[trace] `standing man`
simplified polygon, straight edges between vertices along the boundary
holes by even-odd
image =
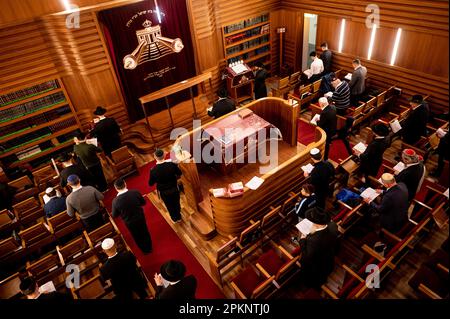
[[[20,283],[19,288],[23,295],[25,295],[27,299],[33,299],[46,300],[54,302],[65,302],[73,300],[72,296],[68,294],[62,293],[55,291],[41,291],[35,279],[31,277],[27,277],[22,279]]]
[[[117,299],[133,299],[133,292],[136,292],[141,299],[145,299],[148,295],[146,289],[146,283],[138,269],[136,263],[136,258],[130,251],[126,250],[122,252],[118,252],[114,240],[110,238],[105,238],[102,243],[101,246],[103,250],[108,257],[107,261],[103,265],[100,269],[100,274],[103,280],[111,280],[112,287]]]
[[[420,189],[426,173],[426,168],[422,161],[420,161],[418,156],[413,149],[405,149],[402,153],[402,160],[405,165],[405,167],[402,171],[397,174],[395,179],[399,183],[404,183],[408,190],[408,200],[410,201],[414,198],[416,194]]]
[[[448,131],[441,130],[441,133],[438,128],[437,136],[440,138],[438,146],[436,151],[438,155],[438,164],[436,170],[432,171],[430,175],[434,177],[439,177],[442,173],[444,166],[444,160],[448,160],[450,158],[449,139],[449,135]]]
[[[325,94],[325,97],[329,97],[333,102],[336,108],[337,114],[345,116],[350,105],[350,89],[349,85],[346,81],[342,81],[334,75],[334,76],[331,80],[331,84],[334,88],[334,92],[329,92]]]
[[[98,188],[101,192],[105,192],[107,189],[107,183],[105,178],[100,160],[96,153],[102,153],[102,149],[94,145],[86,143],[86,136],[84,133],[80,133],[74,140],[76,144],[74,147],[74,152],[80,159],[83,164],[93,177],[96,184]]]
[[[363,153],[359,153],[355,151],[360,160],[360,173],[364,175],[364,182],[367,182],[368,176],[376,177],[381,166],[383,161],[383,155],[386,150],[389,146],[389,141],[387,137],[389,134],[389,130],[385,125],[381,124],[377,124],[372,127],[372,131],[374,135],[374,138]]]
[[[80,179],[82,186],[95,186],[92,175],[87,170],[82,164],[74,164],[71,155],[64,153],[59,159],[62,164],[64,168],[60,173],[60,185],[63,189],[67,184],[67,180],[68,176],[73,175],[77,175]]]
[[[310,83],[312,83],[320,79],[324,70],[324,66],[322,60],[320,59],[315,51],[314,51],[310,53],[310,56],[313,62],[311,64],[310,69],[304,71],[304,72],[308,77]]]
[[[153,186],[155,183],[160,196],[169,212],[171,218],[174,223],[182,222],[181,221],[180,191],[179,193],[177,180],[181,177],[182,173],[178,166],[172,162],[164,160],[165,156],[163,149],[157,149],[154,154],[156,161],[156,165],[150,170],[149,185]]]
[[[145,205],[145,200],[138,190],[128,190],[126,183],[121,177],[115,181],[114,186],[118,193],[112,202],[112,216],[115,218],[120,216],[125,223],[138,247],[139,247],[144,254],[149,254],[152,250],[152,241],[147,226],[144,211],[142,207]]]
[[[68,195],[66,199],[67,213],[70,217],[73,217],[76,211],[80,216],[81,220],[89,232],[103,225],[104,221],[102,214],[101,208],[103,205],[101,201],[105,198],[98,190],[91,186],[81,186],[79,177],[75,175],[70,175],[68,178],[68,184],[72,189],[72,193]]]
[[[388,173],[384,173],[381,178],[382,183],[386,190],[382,194],[382,199],[380,204],[376,204],[374,199],[371,203],[369,199],[364,199],[365,202],[370,204],[370,207],[374,209],[379,215],[379,222],[381,227],[394,234],[400,230],[408,221],[408,208],[409,204],[408,199],[408,190],[405,184],[396,182],[394,175]]]
[[[332,60],[332,54],[331,50],[328,49],[328,45],[327,42],[323,42],[321,45],[321,47],[322,53],[320,57],[323,63],[324,68],[323,75],[325,75],[331,72]]]
[[[51,217],[66,210],[66,198],[62,196],[57,196],[57,192],[56,191],[53,187],[48,187],[45,192],[46,194],[49,198],[48,202],[44,204],[44,211],[47,217]]]
[[[267,97],[267,90],[265,81],[268,76],[268,74],[263,63],[261,62],[257,62],[254,69],[255,70],[254,89],[255,99],[259,99],[262,98]]]
[[[310,152],[314,167],[310,174],[305,172],[304,175],[306,177],[310,177],[310,182],[314,187],[315,190],[317,207],[324,209],[325,208],[326,200],[330,193],[329,189],[329,185],[331,181],[335,174],[335,170],[333,166],[330,162],[326,160],[322,160],[322,156],[319,149],[313,148]]]
[[[351,104],[357,106],[359,101],[362,97],[366,90],[365,83],[366,79],[367,71],[366,67],[362,66],[359,59],[355,59],[351,62],[354,69],[351,80],[349,84],[351,91]]]
[[[228,98],[228,93],[226,89],[222,87],[222,88],[219,89],[217,93],[219,97],[218,101],[215,102],[211,110],[208,110],[208,115],[215,118],[216,119],[231,112],[235,110],[236,108],[235,102],[231,99]]]
[[[111,152],[117,149],[121,146],[121,137],[120,139],[121,130],[119,126],[114,118],[109,118],[105,117],[106,109],[99,105],[94,112],[94,115],[96,115],[96,123],[93,129],[90,133],[91,136],[97,138],[103,150],[108,157],[111,157]]]
[[[333,136],[336,134],[337,119],[336,114],[336,109],[333,105],[329,105],[327,98],[321,97],[319,100],[319,105],[322,109],[319,120],[316,124],[325,131],[326,135],[326,141],[324,159],[327,160],[328,158],[329,151]]]
[[[421,136],[427,136],[427,125],[429,114],[429,108],[427,103],[423,99],[422,95],[413,95],[410,101],[410,114],[403,123],[401,132],[403,141],[408,144],[415,144],[419,140]]]
[[[169,260],[160,267],[160,274],[155,274],[154,279],[156,283],[156,299],[173,299],[177,300],[184,299],[195,299],[195,295],[197,284],[196,278],[192,275],[185,277],[186,269],[185,265],[181,262],[176,260]]]

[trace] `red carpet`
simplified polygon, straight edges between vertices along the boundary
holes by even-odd
[[[306,146],[311,143],[315,141],[315,125],[310,124],[305,122],[301,120],[298,120],[298,141],[302,144]],[[338,162],[348,157],[349,155],[342,141],[340,140],[335,140],[331,143],[329,154],[329,158],[336,162]]]
[[[222,292],[217,286],[175,233],[151,202],[146,197],[147,205],[144,207],[146,216],[147,224],[153,243],[153,252],[148,255],[143,255],[139,248],[137,247],[128,230],[120,218],[115,220],[127,243],[130,247],[137,258],[148,278],[155,285],[153,279],[155,272],[159,272],[160,265],[170,259],[176,259],[182,261],[186,266],[187,274],[193,274],[197,280],[197,290],[196,297],[200,299],[212,299],[225,298]],[[152,191],[154,188],[148,186],[149,169],[154,165],[154,161],[140,168],[140,175],[127,178],[126,181],[129,189],[137,189],[144,195]],[[105,205],[110,211],[112,201],[117,192],[113,189],[106,193],[105,198]]]

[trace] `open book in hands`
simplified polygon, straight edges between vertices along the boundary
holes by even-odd
[[[361,142],[360,142],[354,146],[353,149],[360,154],[364,153],[366,149],[367,148],[365,144]]]
[[[305,218],[296,225],[296,228],[305,236],[310,234],[312,229],[313,223],[309,220]]]
[[[370,187],[366,188],[360,195],[363,199],[367,200],[369,203],[373,201],[374,199],[380,195],[380,192],[377,191]]]
[[[320,119],[320,114],[315,114],[313,118],[311,119],[310,123],[316,125],[317,125],[317,123]]]
[[[391,130],[392,128],[393,133],[396,133],[402,129],[402,128],[398,120],[397,119],[393,121],[390,124]]]
[[[403,162],[398,162],[393,168],[393,169],[396,175],[397,174],[398,174],[405,169],[406,166],[405,165]]]
[[[301,168],[303,171],[304,172],[308,174],[310,174],[314,168],[314,166],[310,163],[308,164],[301,167]]]

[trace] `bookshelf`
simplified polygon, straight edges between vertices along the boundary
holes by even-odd
[[[268,12],[248,19],[242,20],[232,24],[224,26],[222,28],[224,55],[228,66],[228,64],[242,60],[251,67],[258,62],[264,63],[267,69],[270,70],[271,56],[271,45],[272,43],[270,35],[270,17]]]
[[[66,90],[60,78],[53,78],[31,86],[18,87],[13,91],[0,94],[0,162],[6,170],[15,168],[27,162],[34,168],[49,162],[50,158],[58,156],[61,152],[70,149],[73,144],[73,138],[80,130],[80,123]]]

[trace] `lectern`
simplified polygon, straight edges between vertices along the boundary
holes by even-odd
[[[253,99],[254,74],[248,65],[243,63],[241,63],[234,66],[226,68],[227,74],[227,89],[229,93],[231,98],[235,100],[237,104],[245,100]]]

